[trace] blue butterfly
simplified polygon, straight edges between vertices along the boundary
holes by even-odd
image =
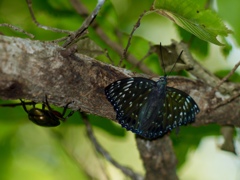
[[[116,118],[121,125],[125,128],[145,138],[149,139],[153,139],[162,136],[173,129],[179,126],[194,122],[196,114],[200,112],[199,108],[193,98],[184,92],[175,88],[167,86],[167,79],[165,75],[156,82],[152,80],[140,77],[127,78],[116,81],[109,85],[105,89],[105,93],[107,98],[113,106],[117,114]]]
[[[167,76],[165,75],[157,81],[157,82],[146,78],[140,77],[136,77],[121,79],[114,82],[109,85],[105,88],[105,94],[107,98],[113,106],[117,114],[116,118],[123,128],[125,128],[147,139],[154,139],[162,136],[178,126],[186,125],[195,121],[195,117],[200,111],[198,106],[191,96],[184,92],[178,89],[171,87],[167,87]],[[180,57],[182,53],[182,51],[176,61],[177,62]],[[163,61],[162,63],[163,67],[164,67]],[[161,44],[160,49],[161,51]]]

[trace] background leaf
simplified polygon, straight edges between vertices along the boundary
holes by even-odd
[[[222,45],[216,38],[218,35],[227,36],[231,31],[226,28],[222,21],[217,15],[217,14],[210,10],[206,10],[198,5],[192,1],[188,0],[181,0],[177,1],[171,0],[155,0],[154,5],[156,12],[167,17],[173,21],[178,25],[196,36],[201,39],[205,41],[208,41],[217,45]]]

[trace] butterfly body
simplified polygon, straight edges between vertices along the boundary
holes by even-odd
[[[200,111],[196,103],[189,95],[182,91],[171,87],[167,87],[167,80],[166,76],[162,76],[157,82],[141,77],[127,78],[116,81],[109,85],[105,89],[105,93],[107,98],[113,106],[117,114],[116,118],[121,125],[125,128],[145,138],[149,139],[153,139],[162,136],[173,129],[173,128],[193,122],[195,119],[196,114]]]
[[[166,92],[166,85],[165,76],[155,83],[154,81],[153,85],[154,84],[151,90],[151,91],[146,99],[146,103],[143,105],[142,105],[140,110],[139,111],[139,116],[138,114],[140,124],[138,129],[147,130],[151,124],[149,123],[151,120],[152,119],[156,119],[158,115],[156,112],[156,110],[158,110],[162,109],[164,98],[165,100]]]

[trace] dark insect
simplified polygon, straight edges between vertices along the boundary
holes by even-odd
[[[37,108],[35,107],[36,103],[34,102],[25,102],[21,99],[20,98],[21,103],[20,104],[16,104],[10,105],[12,104],[6,105],[0,105],[3,106],[9,106],[13,107],[18,105],[22,105],[23,109],[27,112],[29,120],[30,120],[34,123],[40,126],[49,127],[54,127],[59,125],[60,124],[60,120],[64,121],[68,118],[73,115],[74,111],[69,112],[69,113],[65,118],[64,116],[68,107],[69,104],[71,104],[71,102],[64,106],[63,112],[61,113],[52,109],[49,104],[47,98],[47,96],[45,96],[45,103],[42,104],[42,109]],[[29,110],[27,109],[26,105],[32,105],[33,107]],[[47,110],[46,108],[47,106]]]
[[[145,138],[150,139],[154,139],[162,136],[173,129],[179,126],[186,125],[195,121],[195,115],[201,111],[198,106],[191,96],[180,90],[167,86],[167,79],[166,74],[156,82],[152,80],[140,77],[135,77],[118,80],[112,83],[105,88],[105,93],[107,98],[113,106],[117,114],[116,118],[121,125],[125,128]]]

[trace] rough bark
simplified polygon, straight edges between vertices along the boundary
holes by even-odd
[[[137,145],[146,171],[145,179],[148,180],[174,180],[178,179],[177,175],[176,174],[176,168],[177,160],[174,154],[171,140],[168,136],[164,136],[163,138],[155,140],[156,141],[148,141],[141,138],[137,138]]]
[[[46,94],[50,103],[58,106],[62,106],[71,101],[75,102],[69,105],[71,109],[78,110],[115,120],[116,114],[112,107],[105,97],[104,92],[104,88],[109,84],[118,79],[133,76],[141,76],[155,79],[146,75],[133,73],[125,69],[112,66],[101,62],[84,55],[75,53],[69,53],[65,50],[57,45],[43,42],[11,37],[0,36],[0,99],[25,99],[32,100],[36,102],[43,102]],[[240,126],[240,111],[238,110],[240,106],[240,98],[238,97],[225,104],[215,109],[209,110],[213,106],[227,98],[218,92],[213,93],[213,96],[208,95],[212,88],[199,80],[192,80],[181,77],[168,77],[168,85],[182,90],[191,95],[200,107],[201,111],[197,116],[196,121],[193,125],[197,126],[210,123],[215,123],[225,125],[227,124],[236,126]],[[158,169],[160,174],[163,179],[177,179],[176,173],[174,174],[176,163],[175,157],[169,137],[165,136],[164,138],[153,141],[149,141],[138,139],[138,145],[147,173],[147,179],[159,179]],[[152,155],[157,158],[150,157]]]

